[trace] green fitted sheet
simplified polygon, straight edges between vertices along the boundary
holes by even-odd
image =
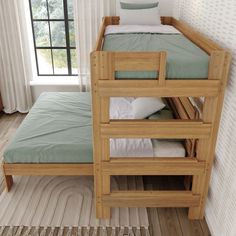
[[[109,34],[105,36],[103,50],[107,51],[167,51],[167,79],[206,79],[208,76],[208,68],[209,56],[201,49],[189,40],[183,35],[179,34],[164,34],[142,33],[123,33],[119,34]],[[115,79],[126,79],[124,78],[133,79],[139,79],[143,78],[148,79],[157,79],[157,72],[141,72],[116,72]]]
[[[4,153],[4,161],[7,163],[93,163],[92,150],[92,135],[91,106],[91,98],[89,93],[69,93],[45,93],[41,95],[17,131],[15,136],[8,146]]]

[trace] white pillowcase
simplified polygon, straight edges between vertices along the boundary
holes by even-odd
[[[158,7],[153,7],[155,8],[145,9],[136,9],[138,10],[130,9],[120,9],[120,25],[161,25],[160,14],[159,16],[159,11]]]
[[[136,119],[144,119],[151,115],[152,114],[164,108],[165,107],[165,103],[163,102],[161,98],[151,97],[139,97],[132,102],[132,108],[133,118]]]

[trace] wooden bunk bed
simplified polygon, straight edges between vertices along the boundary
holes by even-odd
[[[104,17],[95,49],[91,54],[91,76],[93,104],[94,168],[96,200],[96,210],[98,218],[110,218],[110,207],[189,207],[189,219],[202,219],[204,215],[204,209],[214,156],[215,147],[223,102],[225,88],[228,76],[231,58],[229,53],[182,22],[170,17],[162,17],[162,24],[171,25],[180,31],[189,39],[208,54],[210,58],[207,80],[196,79],[192,80],[166,80],[166,52],[124,52],[102,51],[106,26],[119,24],[119,17]],[[128,97],[126,96],[147,97],[168,97],[178,112],[177,120],[154,121],[150,120],[109,120],[109,97]],[[110,157],[109,150],[109,138],[135,138],[186,139],[188,158],[121,158]],[[114,175],[184,175],[193,176],[190,190],[180,191],[110,191],[110,178]],[[136,70],[159,71],[159,78],[155,80],[115,80],[115,71],[138,71]],[[188,97],[205,97],[200,119],[195,111],[189,102]]]

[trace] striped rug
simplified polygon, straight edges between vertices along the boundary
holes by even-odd
[[[33,176],[29,177],[14,177],[14,185],[12,189],[9,193],[3,191],[0,197],[0,235],[37,235],[42,236],[51,235],[49,236],[58,235],[87,235],[85,236],[108,235],[149,235],[148,226],[149,226],[147,212],[146,208],[112,208],[112,218],[109,220],[96,220],[95,215],[93,185],[93,177],[88,177],[74,176],[70,177],[58,176]],[[114,190],[124,189],[133,190],[143,190],[143,182],[141,177],[118,177],[112,178],[111,185]]]

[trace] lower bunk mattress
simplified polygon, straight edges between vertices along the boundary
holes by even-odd
[[[91,97],[90,93],[71,92],[67,93],[61,92],[53,92],[51,93],[43,93],[36,102],[31,110],[18,129],[15,135],[4,152],[4,162],[7,163],[93,163],[92,132],[92,124]],[[185,150],[181,142],[169,142],[162,140],[148,140],[153,145],[151,150],[147,148],[148,139],[144,140],[139,140],[143,145],[138,142],[134,145],[133,140],[124,143],[124,139],[121,139],[120,142],[111,142],[114,150],[111,150],[111,154],[114,153],[122,156],[122,152],[126,156],[127,152],[134,147],[140,147],[145,149],[135,150],[142,157],[146,151],[147,156],[164,156],[165,154],[168,156],[174,155],[181,156],[185,156]],[[115,149],[123,148],[127,150],[120,151]],[[130,156],[134,153],[131,151]],[[127,148],[127,143],[130,144]]]

